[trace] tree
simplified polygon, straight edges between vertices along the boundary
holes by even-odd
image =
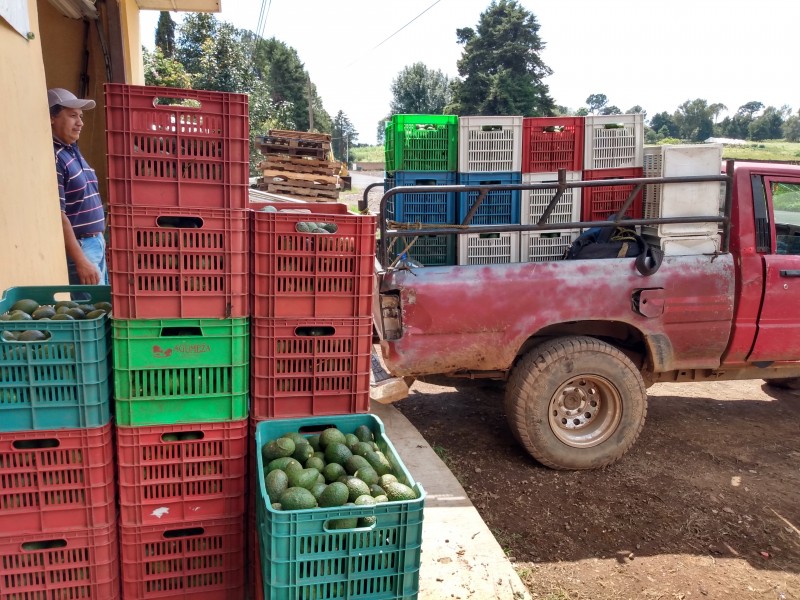
[[[378,145],[384,144],[385,140],[385,133],[386,123],[391,120],[391,115],[388,115],[382,119],[378,121],[376,131],[376,139]]]
[[[553,71],[543,63],[540,54],[545,46],[538,34],[540,26],[533,14],[518,4],[517,0],[493,0],[489,7],[482,13],[476,30],[469,27],[456,29],[457,42],[465,47],[457,65],[460,78],[453,82],[453,100],[446,110],[454,114],[495,115],[552,115],[555,101],[549,96],[549,88],[541,81]]]
[[[608,97],[604,94],[591,94],[586,98],[586,103],[588,106],[588,111],[592,114],[596,114],[600,111],[606,106],[608,102]]]
[[[618,107],[614,105],[609,105],[611,106],[606,106],[601,109],[600,114],[603,115],[618,115],[623,113]]]
[[[191,78],[181,63],[164,55],[160,47],[156,47],[152,53],[143,47],[143,59],[145,84],[149,86],[171,87],[178,88],[191,88]]]
[[[749,124],[748,129],[749,138],[756,141],[760,141],[770,139],[781,139],[783,135],[782,127],[785,119],[789,112],[789,108],[785,106],[781,109],[769,105],[760,116],[756,118]]]
[[[343,111],[339,110],[333,120],[332,127],[332,138],[331,143],[333,152],[336,159],[349,164],[350,150],[357,140],[358,134],[350,120]]]
[[[787,118],[783,125],[783,132],[785,140],[789,142],[796,142],[800,141],[800,110],[799,108],[797,114]]]
[[[191,74],[199,73],[201,69],[201,62],[206,42],[214,38],[218,24],[217,20],[213,15],[206,13],[188,13],[178,28],[178,36],[175,46],[175,58],[184,65],[187,72]]]
[[[751,101],[739,107],[737,114],[744,116],[750,119],[754,118],[754,114],[764,108],[763,102],[756,101]]]
[[[671,115],[665,111],[662,112],[655,114],[650,121],[650,127],[657,132],[660,137],[679,137],[679,129]],[[664,135],[661,134],[663,130]]]
[[[198,64],[198,71],[194,73],[194,88],[199,89],[239,93],[248,93],[252,88],[254,79],[252,67],[244,52],[244,47],[241,42],[241,34],[229,23],[223,22],[218,24],[214,36],[205,39],[201,47],[203,52]]]
[[[624,114],[642,114],[643,122],[647,117],[647,112],[639,105],[634,105],[634,106],[626,110]]]
[[[688,100],[679,106],[677,111],[673,114],[673,119],[678,128],[679,136],[683,139],[696,142],[703,141],[713,135],[713,110],[709,105],[707,101],[703,99],[697,99],[693,100]]]
[[[445,108],[449,103],[451,98],[450,79],[440,70],[433,71],[420,61],[404,68],[393,81],[391,87],[393,98],[390,105],[390,113],[395,114],[443,114]]]
[[[175,37],[176,25],[167,11],[160,11],[159,18],[155,34],[155,44],[156,48],[160,48],[164,57],[169,58],[173,57],[175,50]]]

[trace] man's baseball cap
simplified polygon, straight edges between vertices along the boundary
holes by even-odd
[[[50,108],[56,105],[59,105],[68,108],[89,110],[95,108],[96,104],[94,100],[88,99],[79,99],[74,94],[67,90],[62,88],[53,88],[48,90],[48,103]]]

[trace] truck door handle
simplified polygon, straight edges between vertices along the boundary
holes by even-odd
[[[780,276],[785,277],[800,277],[800,270],[781,270],[780,272]]]

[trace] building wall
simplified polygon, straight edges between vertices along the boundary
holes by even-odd
[[[0,19],[0,56],[15,58],[0,60],[0,87],[3,91],[1,117],[3,134],[0,138],[0,218],[0,292],[10,287],[25,285],[59,285],[67,282],[66,262],[58,201],[55,171],[46,97],[46,86],[36,0],[28,0],[32,39],[24,39],[4,21]]]

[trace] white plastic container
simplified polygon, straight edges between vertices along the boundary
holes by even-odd
[[[529,232],[521,232],[520,262],[548,262],[563,259],[566,252],[581,232],[578,230],[563,230],[559,231]]]
[[[521,191],[521,224],[536,224],[557,190],[553,189],[525,190]],[[580,221],[581,211],[581,188],[567,188],[548,218],[548,224],[564,224]],[[557,183],[558,177],[557,173],[522,173],[522,183]],[[580,172],[571,171],[566,173],[567,182],[581,181],[582,177]]]
[[[643,218],[659,218],[689,216],[711,216],[719,214],[720,194],[720,182],[701,182],[695,183],[652,184],[645,186],[643,197]],[[653,145],[644,149],[644,177],[670,177],[716,175],[721,175],[722,144]],[[716,234],[719,223],[709,223],[691,223],[665,224],[643,227],[643,232],[661,237],[668,236],[707,235]]]
[[[707,236],[681,236],[655,237],[648,235],[643,236],[647,242],[661,248],[665,256],[704,255],[712,255],[719,252],[720,244],[721,240],[719,234]]]
[[[584,164],[584,170],[642,167],[643,155],[643,114],[638,113],[622,115],[598,115],[585,117]]]
[[[466,173],[477,172],[520,172],[522,164],[522,130],[523,116],[466,116],[459,117],[458,160],[458,171]]]
[[[501,233],[478,233],[458,235],[458,265],[480,265],[505,264],[519,262],[520,232],[503,232]]]

